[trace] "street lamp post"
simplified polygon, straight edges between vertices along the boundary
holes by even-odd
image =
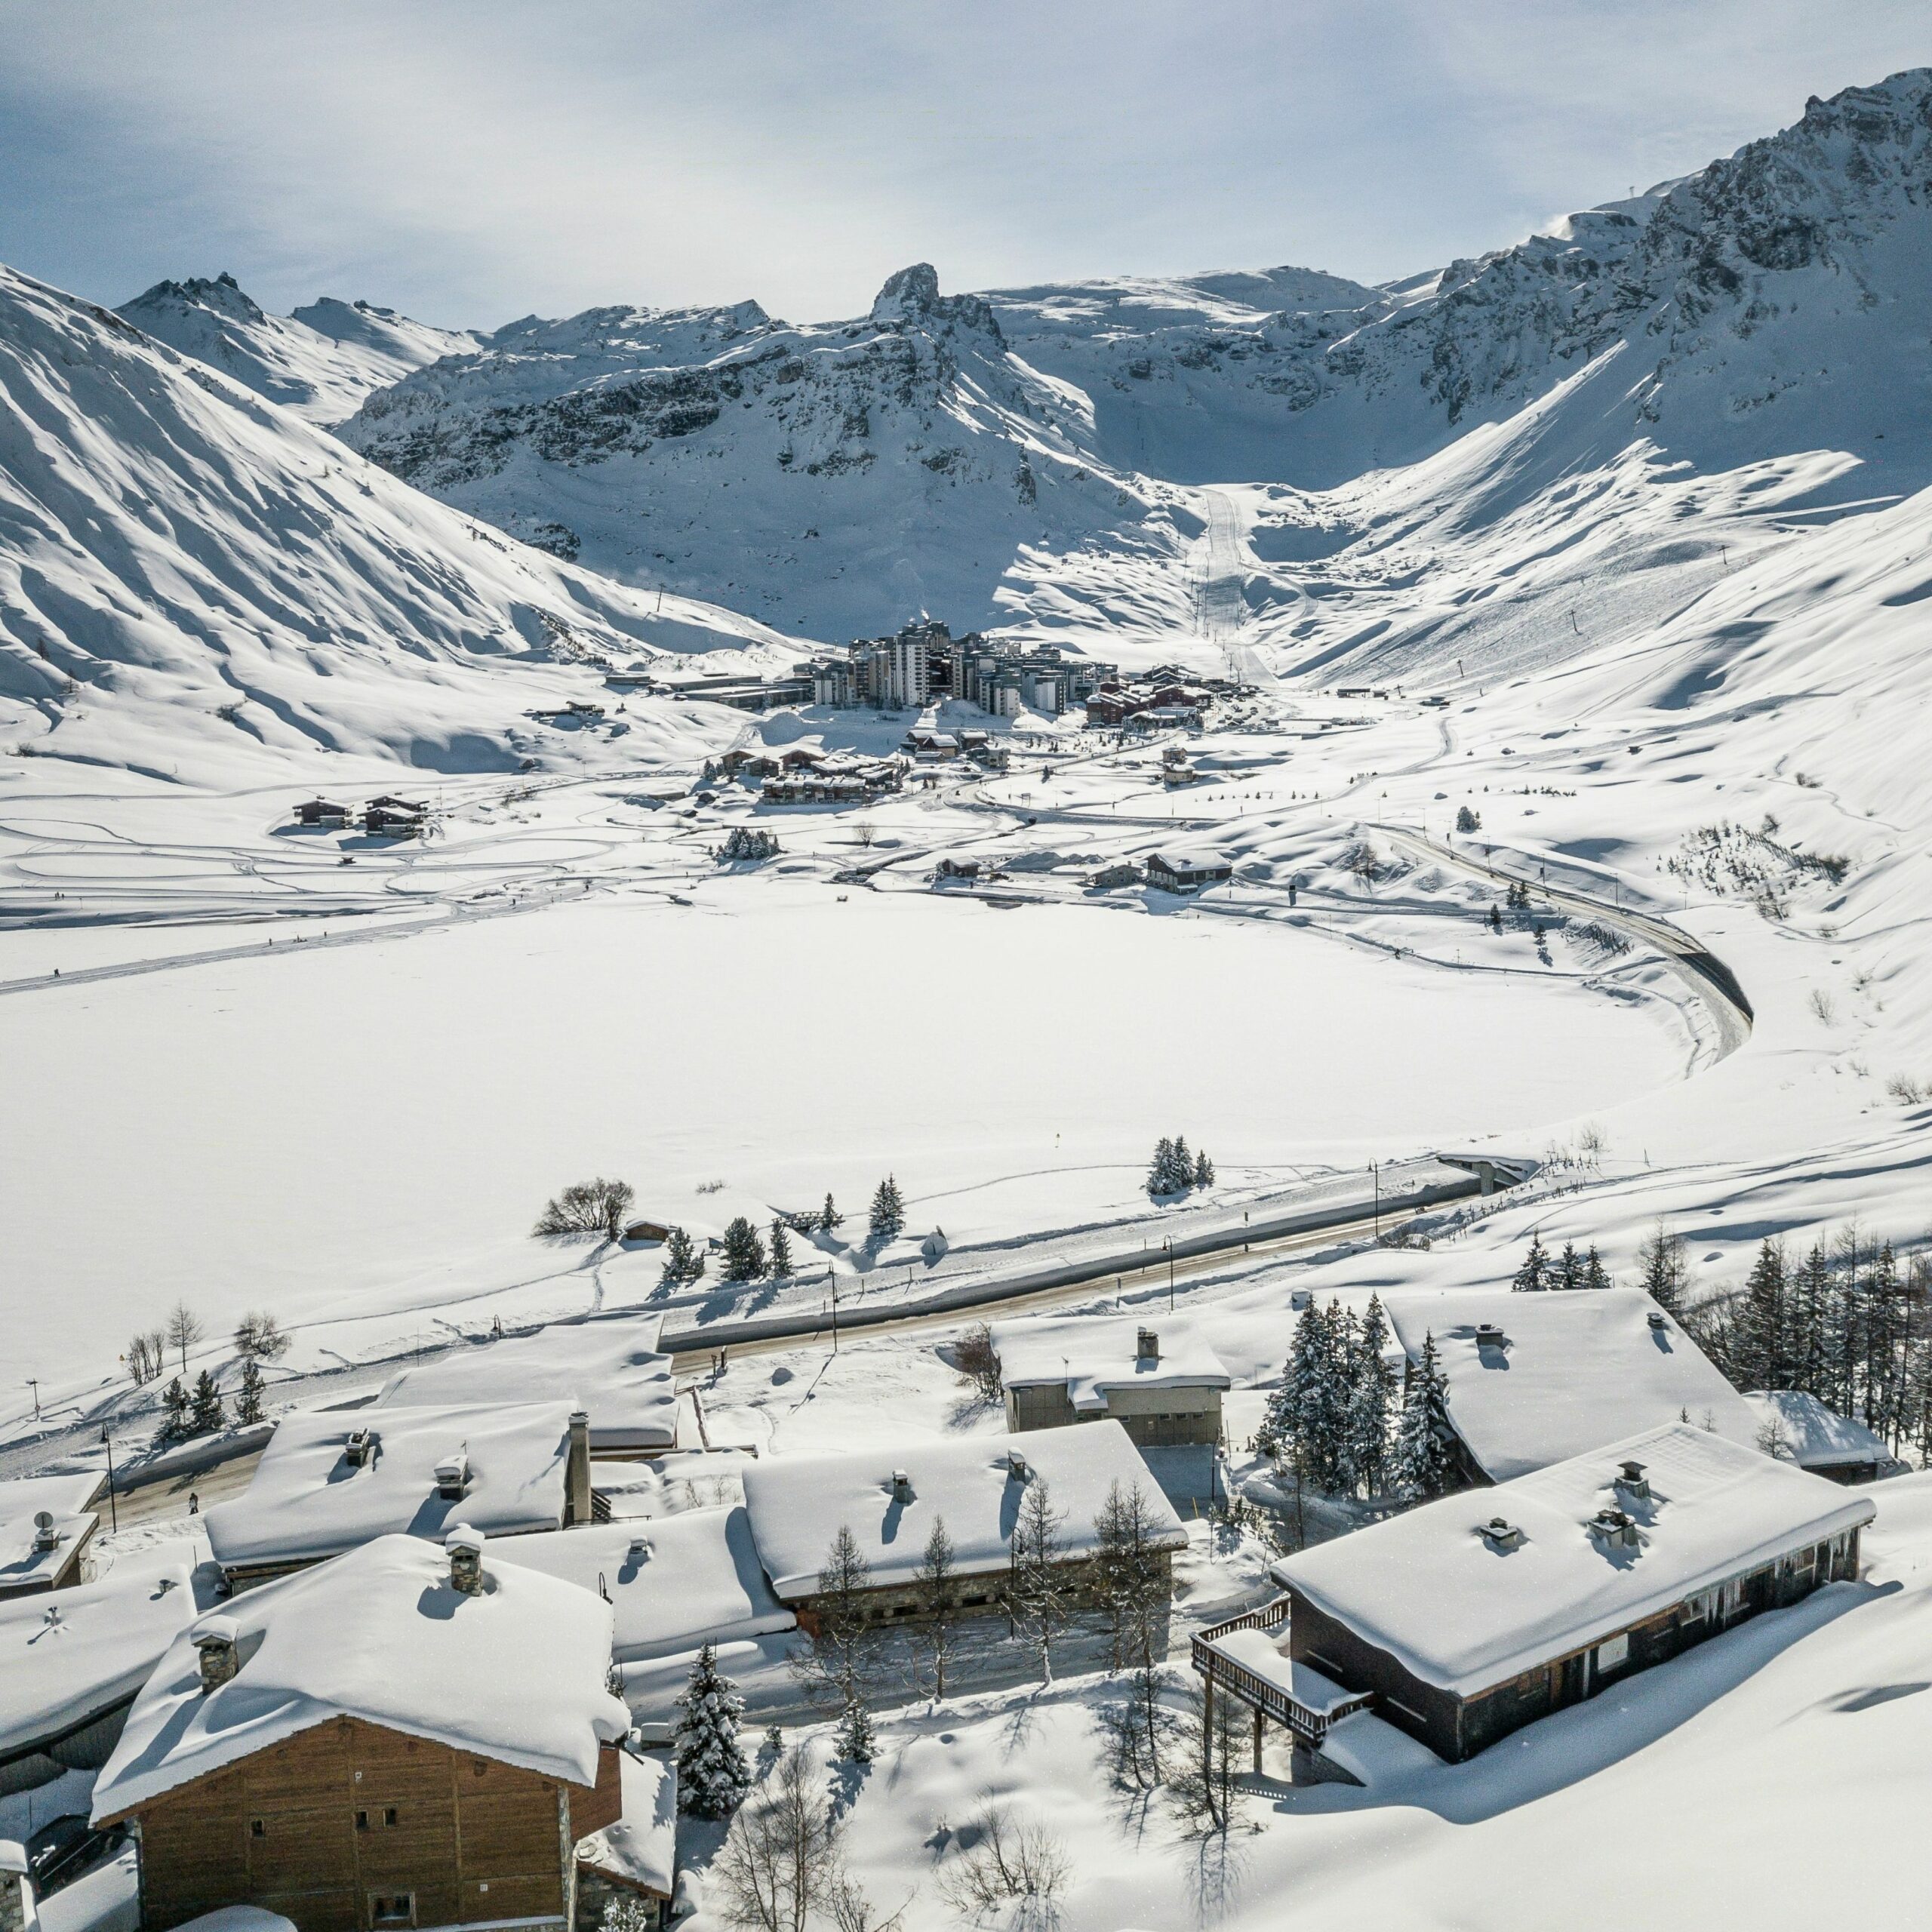
[[[1372,1161],[1371,1164],[1374,1186],[1374,1233],[1376,1240],[1379,1243],[1380,1235],[1379,1162]]]
[[[1174,1260],[1171,1237],[1164,1239],[1164,1246],[1167,1248],[1169,1268],[1169,1300],[1170,1312],[1173,1311],[1174,1306]]]
[[[101,1440],[106,1453],[108,1479],[108,1491],[110,1505],[111,1527],[118,1532],[118,1506],[115,1500],[114,1484],[115,1478],[110,1434],[108,1426],[103,1423],[101,1432]]]

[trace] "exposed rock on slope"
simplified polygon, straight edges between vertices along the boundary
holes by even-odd
[[[285,318],[266,314],[225,273],[214,278],[161,282],[120,308],[118,313],[155,338],[233,377],[236,380],[316,423],[332,426],[352,414],[365,396],[438,358],[474,347],[478,338],[469,332],[441,330],[361,301],[349,303],[326,297]]]

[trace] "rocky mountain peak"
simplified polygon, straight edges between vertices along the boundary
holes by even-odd
[[[990,337],[997,343],[1004,340],[992,307],[984,298],[974,295],[941,296],[936,269],[922,262],[897,272],[888,278],[872,304],[869,316],[874,322],[964,327]]]

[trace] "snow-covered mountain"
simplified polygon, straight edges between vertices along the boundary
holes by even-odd
[[[383,465],[451,502],[623,580],[738,601],[786,629],[833,634],[878,628],[923,606],[965,623],[1003,620],[1066,632],[1187,627],[1202,486],[1244,480],[1321,493],[1437,455],[1477,429],[1546,409],[1532,471],[1512,471],[1512,501],[1641,447],[1654,473],[1686,462],[1700,475],[1824,451],[1892,472],[1905,488],[1924,480],[1932,285],[1932,72],[1918,70],[1809,105],[1798,123],[1678,182],[1571,217],[1550,234],[1377,291],[1307,270],[1049,286],[947,299],[926,266],[894,277],[866,318],[804,328],[774,321],[754,303],[706,310],[599,309],[562,322],[524,321],[371,396],[342,433]],[[1303,507],[1275,554],[1309,555],[1300,526],[1333,520]]]
[[[983,299],[942,295],[933,269],[921,264],[892,276],[863,318],[802,328],[774,320],[753,302],[712,309],[599,309],[563,321],[524,321],[499,331],[475,353],[445,358],[371,398],[341,432],[351,444],[407,480],[525,537],[629,583],[697,586],[789,630],[826,635],[879,629],[924,608],[965,625],[997,622],[1019,598],[1008,577],[1017,558],[1082,546],[1177,554],[1182,543],[1158,486],[1095,463],[1086,398],[1014,355]]]
[[[512,768],[533,752],[525,709],[598,691],[598,659],[726,648],[776,660],[780,641],[755,623],[682,599],[648,598],[508,540],[368,465],[325,432],[143,334],[115,313],[0,269],[0,736],[9,749],[55,752],[185,778],[320,749],[390,757],[446,770]]]
[[[367,303],[324,297],[285,318],[266,313],[225,272],[214,278],[162,281],[119,308],[118,313],[155,338],[229,374],[244,385],[318,424],[333,426],[353,414],[365,397],[442,356],[474,349],[480,338],[471,332],[439,329]]]

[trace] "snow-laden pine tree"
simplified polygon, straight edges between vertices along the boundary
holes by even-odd
[[[1558,1257],[1551,1268],[1547,1284],[1553,1291],[1574,1291],[1581,1287],[1583,1264],[1573,1242],[1566,1242]]]
[[[1198,1152],[1195,1158],[1192,1184],[1197,1189],[1209,1188],[1215,1183],[1216,1172],[1213,1162],[1204,1149]]]
[[[729,1816],[744,1799],[752,1780],[739,1738],[739,1724],[744,1704],[732,1681],[718,1670],[714,1647],[708,1642],[702,1647],[691,1668],[686,1690],[676,1700],[681,1712],[674,1734],[679,1809],[700,1817],[715,1818]]]
[[[1340,1460],[1342,1489],[1379,1494],[1386,1482],[1391,1410],[1395,1395],[1394,1377],[1384,1355],[1392,1338],[1378,1296],[1373,1295],[1361,1320],[1350,1339],[1347,1400]]]
[[[728,1281],[740,1282],[762,1279],[768,1271],[765,1251],[752,1225],[745,1217],[735,1217],[725,1229],[723,1247],[723,1278]]]
[[[863,1765],[871,1764],[876,1754],[875,1733],[869,1709],[862,1697],[855,1697],[845,1704],[832,1740],[835,1755],[842,1761]]]
[[[211,1372],[205,1369],[197,1376],[187,1420],[188,1432],[194,1436],[217,1432],[225,1426],[226,1420],[222,1401]]]
[[[660,1286],[668,1288],[681,1285],[699,1278],[704,1270],[704,1259],[681,1226],[670,1228],[665,1245]]]
[[[894,1177],[890,1174],[878,1185],[869,1214],[869,1234],[872,1242],[881,1246],[897,1238],[904,1226],[905,1211],[903,1197]]]
[[[773,1276],[780,1279],[787,1278],[792,1274],[793,1263],[789,1232],[783,1217],[774,1217],[771,1225],[770,1271]]]
[[[263,1380],[258,1360],[252,1355],[245,1359],[236,1396],[234,1419],[237,1424],[245,1426],[260,1423],[263,1419]]]
[[[1639,1252],[1640,1286],[1667,1312],[1680,1315],[1689,1269],[1683,1239],[1659,1220]]]
[[[1583,1261],[1580,1286],[1586,1291],[1605,1291],[1614,1285],[1595,1244],[1592,1243]]]
[[[1393,1493],[1414,1503],[1429,1500],[1447,1494],[1454,1484],[1454,1471],[1447,1448],[1447,1383],[1440,1370],[1431,1332],[1426,1333],[1421,1358],[1411,1364],[1392,1453],[1389,1487]]]
[[[1552,1287],[1550,1261],[1540,1241],[1540,1230],[1533,1229],[1531,1244],[1512,1280],[1512,1287],[1517,1291],[1543,1291]]]
[[[841,1224],[844,1217],[836,1208],[832,1194],[828,1191],[818,1223],[820,1231],[828,1235],[835,1232]]]
[[[1174,1183],[1174,1144],[1171,1137],[1163,1137],[1158,1140],[1145,1184],[1146,1190],[1151,1198],[1157,1198],[1176,1191]]]
[[[172,1378],[162,1395],[163,1418],[155,1440],[163,1444],[185,1439],[189,1432],[189,1395],[179,1375]]]

